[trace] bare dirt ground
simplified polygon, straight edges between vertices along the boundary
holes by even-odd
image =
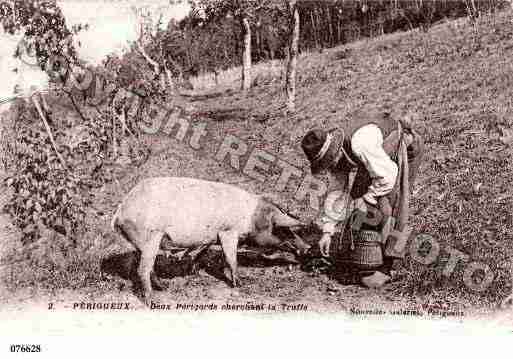
[[[129,282],[118,277],[102,277],[99,268],[101,259],[131,249],[109,231],[110,216],[123,194],[142,178],[162,175],[187,176],[232,183],[256,193],[270,193],[287,208],[305,220],[317,215],[306,200],[297,201],[294,197],[300,182],[294,179],[283,192],[275,192],[275,184],[280,172],[272,166],[264,182],[254,181],[226,161],[220,162],[214,158],[219,146],[228,133],[237,136],[251,148],[259,148],[307,172],[309,167],[298,144],[306,130],[316,126],[332,128],[355,108],[386,107],[398,116],[408,112],[418,113],[415,124],[426,139],[428,151],[414,190],[412,222],[417,233],[429,233],[437,239],[442,249],[454,248],[470,256],[470,260],[486,263],[494,273],[494,280],[485,292],[474,292],[463,285],[463,265],[449,277],[442,275],[449,256],[443,251],[438,261],[426,267],[408,258],[397,269],[397,279],[380,290],[368,290],[356,285],[344,285],[326,275],[303,272],[298,267],[274,266],[266,267],[244,266],[240,267],[241,287],[235,290],[201,268],[198,273],[171,279],[169,289],[155,294],[155,302],[174,306],[178,304],[227,303],[304,304],[311,311],[335,313],[355,309],[392,308],[426,311],[462,311],[465,317],[485,316],[491,320],[512,320],[511,312],[497,311],[497,306],[511,291],[511,273],[513,213],[510,178],[513,173],[511,143],[508,136],[512,125],[513,105],[511,101],[513,41],[510,11],[496,16],[480,19],[477,24],[442,25],[426,33],[416,32],[395,34],[317,53],[303,54],[299,64],[297,114],[291,117],[283,112],[282,81],[279,74],[261,64],[255,68],[255,85],[248,95],[239,93],[236,81],[192,92],[179,101],[188,108],[186,117],[190,126],[206,123],[208,132],[199,151],[188,146],[190,131],[183,141],[176,140],[175,133],[154,135],[144,139],[152,149],[150,159],[139,168],[128,166],[117,173],[119,184],[107,185],[96,194],[97,202],[90,220],[90,233],[74,248],[60,238],[37,243],[27,250],[20,247],[17,235],[5,217],[0,217],[2,245],[0,274],[6,287],[0,293],[1,308],[7,311],[36,307],[45,308],[52,302],[56,308],[71,308],[74,303],[130,302],[132,308],[143,308],[132,292]],[[68,109],[55,109],[57,115],[68,116]]]

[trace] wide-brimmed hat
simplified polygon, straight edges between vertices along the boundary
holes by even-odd
[[[309,130],[303,138],[301,144],[303,150],[310,163],[312,175],[315,175],[327,169],[339,160],[343,153],[343,147],[344,131],[341,129],[334,129],[327,131],[320,129]]]

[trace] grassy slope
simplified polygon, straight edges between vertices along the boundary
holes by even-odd
[[[407,260],[398,273],[402,279],[377,292],[341,285],[323,276],[313,276],[296,270],[289,272],[276,268],[243,268],[241,292],[226,292],[224,284],[209,276],[202,275],[171,280],[171,289],[160,297],[163,303],[188,300],[284,300],[288,302],[303,301],[317,308],[336,310],[373,303],[437,307],[489,307],[511,291],[510,279],[512,211],[513,192],[508,182],[512,172],[511,149],[500,140],[502,126],[511,127],[513,107],[511,101],[513,38],[510,12],[494,18],[484,18],[473,28],[469,25],[442,25],[426,33],[399,33],[314,54],[304,54],[299,61],[297,115],[291,118],[283,113],[284,100],[279,72],[275,66],[264,64],[255,67],[257,84],[246,97],[237,91],[237,82],[224,81],[218,86],[192,94],[184,100],[190,104],[189,119],[191,123],[206,122],[208,133],[199,152],[165,135],[149,137],[154,156],[140,169],[127,169],[120,173],[121,190],[114,185],[104,188],[96,207],[107,214],[91,223],[92,230],[78,255],[68,256],[61,267],[40,267],[35,271],[25,264],[19,266],[14,277],[18,286],[37,286],[45,290],[76,288],[75,299],[125,297],[126,293],[120,293],[116,281],[98,281],[98,257],[123,249],[115,239],[113,247],[106,244],[110,214],[119,198],[142,177],[161,175],[189,176],[234,183],[257,193],[273,193],[280,169],[270,168],[272,175],[263,183],[249,179],[239,171],[215,160],[214,155],[226,134],[234,134],[253,147],[262,149],[308,172],[308,165],[298,145],[307,129],[318,126],[331,128],[343,121],[345,114],[356,108],[389,107],[397,116],[412,110],[420,115],[415,124],[426,138],[428,152],[417,183],[413,201],[415,215],[412,219],[416,231],[431,234],[440,241],[443,259],[428,268]],[[448,280],[441,275],[448,246],[470,254],[472,260],[490,264],[496,276],[491,287],[479,295],[463,287],[461,264]],[[283,204],[305,219],[316,215],[305,201],[298,202],[293,198],[299,182],[293,180],[283,193],[275,193]],[[477,194],[473,192],[473,185],[483,183]],[[47,247],[46,253],[59,253]]]
[[[214,124],[215,132],[224,133],[236,128],[238,136],[306,170],[308,166],[298,144],[307,129],[318,126],[332,128],[344,120],[344,115],[356,108],[390,108],[398,117],[410,111],[417,114],[416,126],[425,137],[428,150],[416,187],[413,206],[416,214],[412,219],[416,231],[433,235],[441,244],[442,254],[439,266],[423,267],[408,261],[404,269],[408,279],[396,289],[402,294],[428,294],[439,293],[441,298],[459,298],[477,305],[495,301],[510,290],[510,262],[513,223],[512,210],[513,193],[509,182],[512,174],[511,146],[501,141],[502,128],[511,128],[513,120],[512,91],[513,82],[511,13],[504,13],[496,17],[483,18],[475,26],[462,22],[439,26],[426,33],[401,33],[348,45],[346,49],[336,48],[317,54],[305,54],[299,62],[297,113],[295,119],[282,115],[283,96],[280,82],[270,68],[256,66],[257,78],[262,85],[255,86],[247,99],[239,94],[223,94],[197,104],[200,109],[208,113],[207,117],[224,120]],[[480,261],[489,264],[497,277],[489,290],[478,296],[462,287],[461,264],[450,279],[444,279],[440,272],[447,260],[444,249],[450,247],[469,254],[471,261]],[[314,215],[303,203],[295,203],[291,191],[282,195],[290,207],[298,210],[303,216]],[[249,187],[258,191],[272,191],[274,176],[264,185],[252,183]],[[472,189],[482,183],[477,193]]]

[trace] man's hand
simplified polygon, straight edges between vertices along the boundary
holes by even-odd
[[[319,242],[319,247],[321,254],[325,257],[329,257],[329,250],[331,242],[332,236],[330,233],[324,233]]]

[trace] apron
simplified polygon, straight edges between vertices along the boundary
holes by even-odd
[[[379,198],[378,208],[386,218],[393,218],[393,221],[385,221],[381,226],[382,243],[385,249],[385,256],[396,258],[403,258],[407,238],[410,197],[410,193],[424,153],[424,144],[422,138],[413,129],[403,129],[401,124],[397,121],[397,129],[391,132],[384,140],[383,146],[385,151],[398,166],[399,171],[394,189],[386,196]],[[349,178],[346,190],[350,195],[354,207],[354,200],[364,195],[371,182],[370,176],[362,164],[352,168],[343,164],[339,174],[345,173]],[[342,224],[343,232],[336,241],[335,247],[339,253],[344,247],[342,242],[351,240],[349,218]],[[393,230],[407,234],[402,238],[396,238],[389,235]],[[411,143],[406,143],[405,133],[410,134]],[[389,237],[391,241],[387,244]]]

